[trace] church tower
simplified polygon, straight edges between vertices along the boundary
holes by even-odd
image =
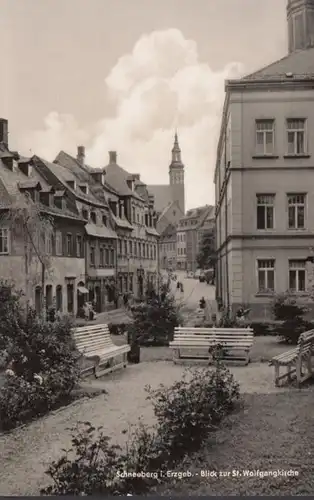
[[[170,183],[171,197],[172,201],[177,201],[184,214],[185,212],[185,194],[184,171],[184,166],[181,159],[181,150],[179,144],[177,132],[175,133],[174,144],[172,150],[172,159],[171,163],[169,167],[169,175]]]
[[[288,35],[289,53],[295,52],[295,51],[314,47],[314,0],[288,0],[287,9]]]

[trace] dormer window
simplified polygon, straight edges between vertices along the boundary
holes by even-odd
[[[104,214],[102,217],[102,221],[103,225],[107,226],[107,218]]]
[[[96,214],[95,212],[91,212],[90,216],[91,220],[95,225],[96,223]]]
[[[79,186],[81,190],[84,194],[88,194],[88,185],[86,184],[81,185]]]
[[[82,215],[83,219],[88,220],[89,216],[88,218],[88,210],[84,209],[82,211]]]
[[[74,180],[67,180],[66,182],[69,187],[74,190],[76,190],[76,181]]]

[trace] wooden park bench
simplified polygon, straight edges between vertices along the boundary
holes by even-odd
[[[130,346],[126,344],[119,346],[115,345],[112,341],[108,327],[105,323],[101,325],[93,325],[74,328],[74,337],[78,351],[82,354],[83,358],[94,361],[93,372],[96,378],[100,377],[119,368],[127,366],[127,354],[130,350]],[[83,374],[87,374],[90,369],[81,370]],[[115,358],[118,358],[118,362],[114,364]]]
[[[289,350],[282,354],[276,356],[268,363],[275,368],[275,385],[279,387],[279,381],[286,378],[290,383],[295,377],[298,385],[313,376],[312,369],[312,357],[314,353],[314,329],[301,334],[299,338],[297,346]],[[286,373],[280,375],[280,367],[286,367]],[[303,369],[305,364],[305,372]]]
[[[210,361],[212,360],[212,355],[209,351],[212,346],[221,345],[223,349],[223,354],[222,359],[228,361],[244,361],[247,366],[250,360],[249,356],[254,337],[253,330],[249,328],[206,328],[184,327],[175,328],[173,341],[169,343],[169,347],[173,350],[173,361],[175,362],[181,359],[204,359]]]

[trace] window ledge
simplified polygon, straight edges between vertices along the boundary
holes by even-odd
[[[266,292],[259,292],[254,295],[257,297],[273,297],[275,296],[275,292],[268,292],[264,291]]]
[[[277,159],[280,157],[277,155],[270,154],[268,155],[253,155],[252,158],[255,159]]]
[[[287,228],[287,231],[292,232],[292,231],[299,232],[304,232],[309,230],[306,228]]]
[[[308,298],[310,297],[310,293],[308,292],[303,292],[289,291],[290,296],[297,298]]]
[[[309,154],[288,154],[283,156],[285,157],[283,158],[288,159],[305,158],[309,158],[312,156]]]

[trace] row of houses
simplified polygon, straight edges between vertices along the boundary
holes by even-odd
[[[195,272],[198,267],[197,259],[204,235],[214,233],[215,217],[215,207],[208,205],[188,210],[184,216],[180,218],[177,224],[169,224],[160,235],[160,266],[165,269],[181,270],[185,270],[189,272]]]
[[[254,317],[263,318],[271,314],[270,306],[276,294],[288,291],[300,300],[313,304],[314,193],[313,184],[314,161],[314,25],[312,21],[314,13],[314,0],[287,0],[287,16],[289,51],[285,57],[243,78],[226,82],[224,107],[222,117],[215,172],[217,268],[216,272],[217,296],[224,306],[234,311],[243,304],[249,307]]]
[[[38,310],[44,296],[48,307],[53,306],[61,311],[76,315],[85,300],[93,301],[98,312],[114,307],[118,293],[132,293],[137,297],[142,297],[148,282],[157,283],[159,268],[159,235],[156,228],[157,216],[154,206],[154,199],[138,174],[131,174],[118,165],[116,151],[109,152],[108,166],[96,170],[85,163],[85,148],[79,145],[76,158],[61,150],[52,163],[35,155],[27,159],[9,148],[8,120],[0,119],[0,211],[2,215],[0,231],[0,268],[1,278],[13,281],[17,287],[25,292],[28,299]],[[45,236],[45,269],[43,278],[41,258],[35,248],[35,254],[31,263],[27,261],[25,242],[5,214],[25,199],[32,200],[40,214],[52,221],[53,231]]]

